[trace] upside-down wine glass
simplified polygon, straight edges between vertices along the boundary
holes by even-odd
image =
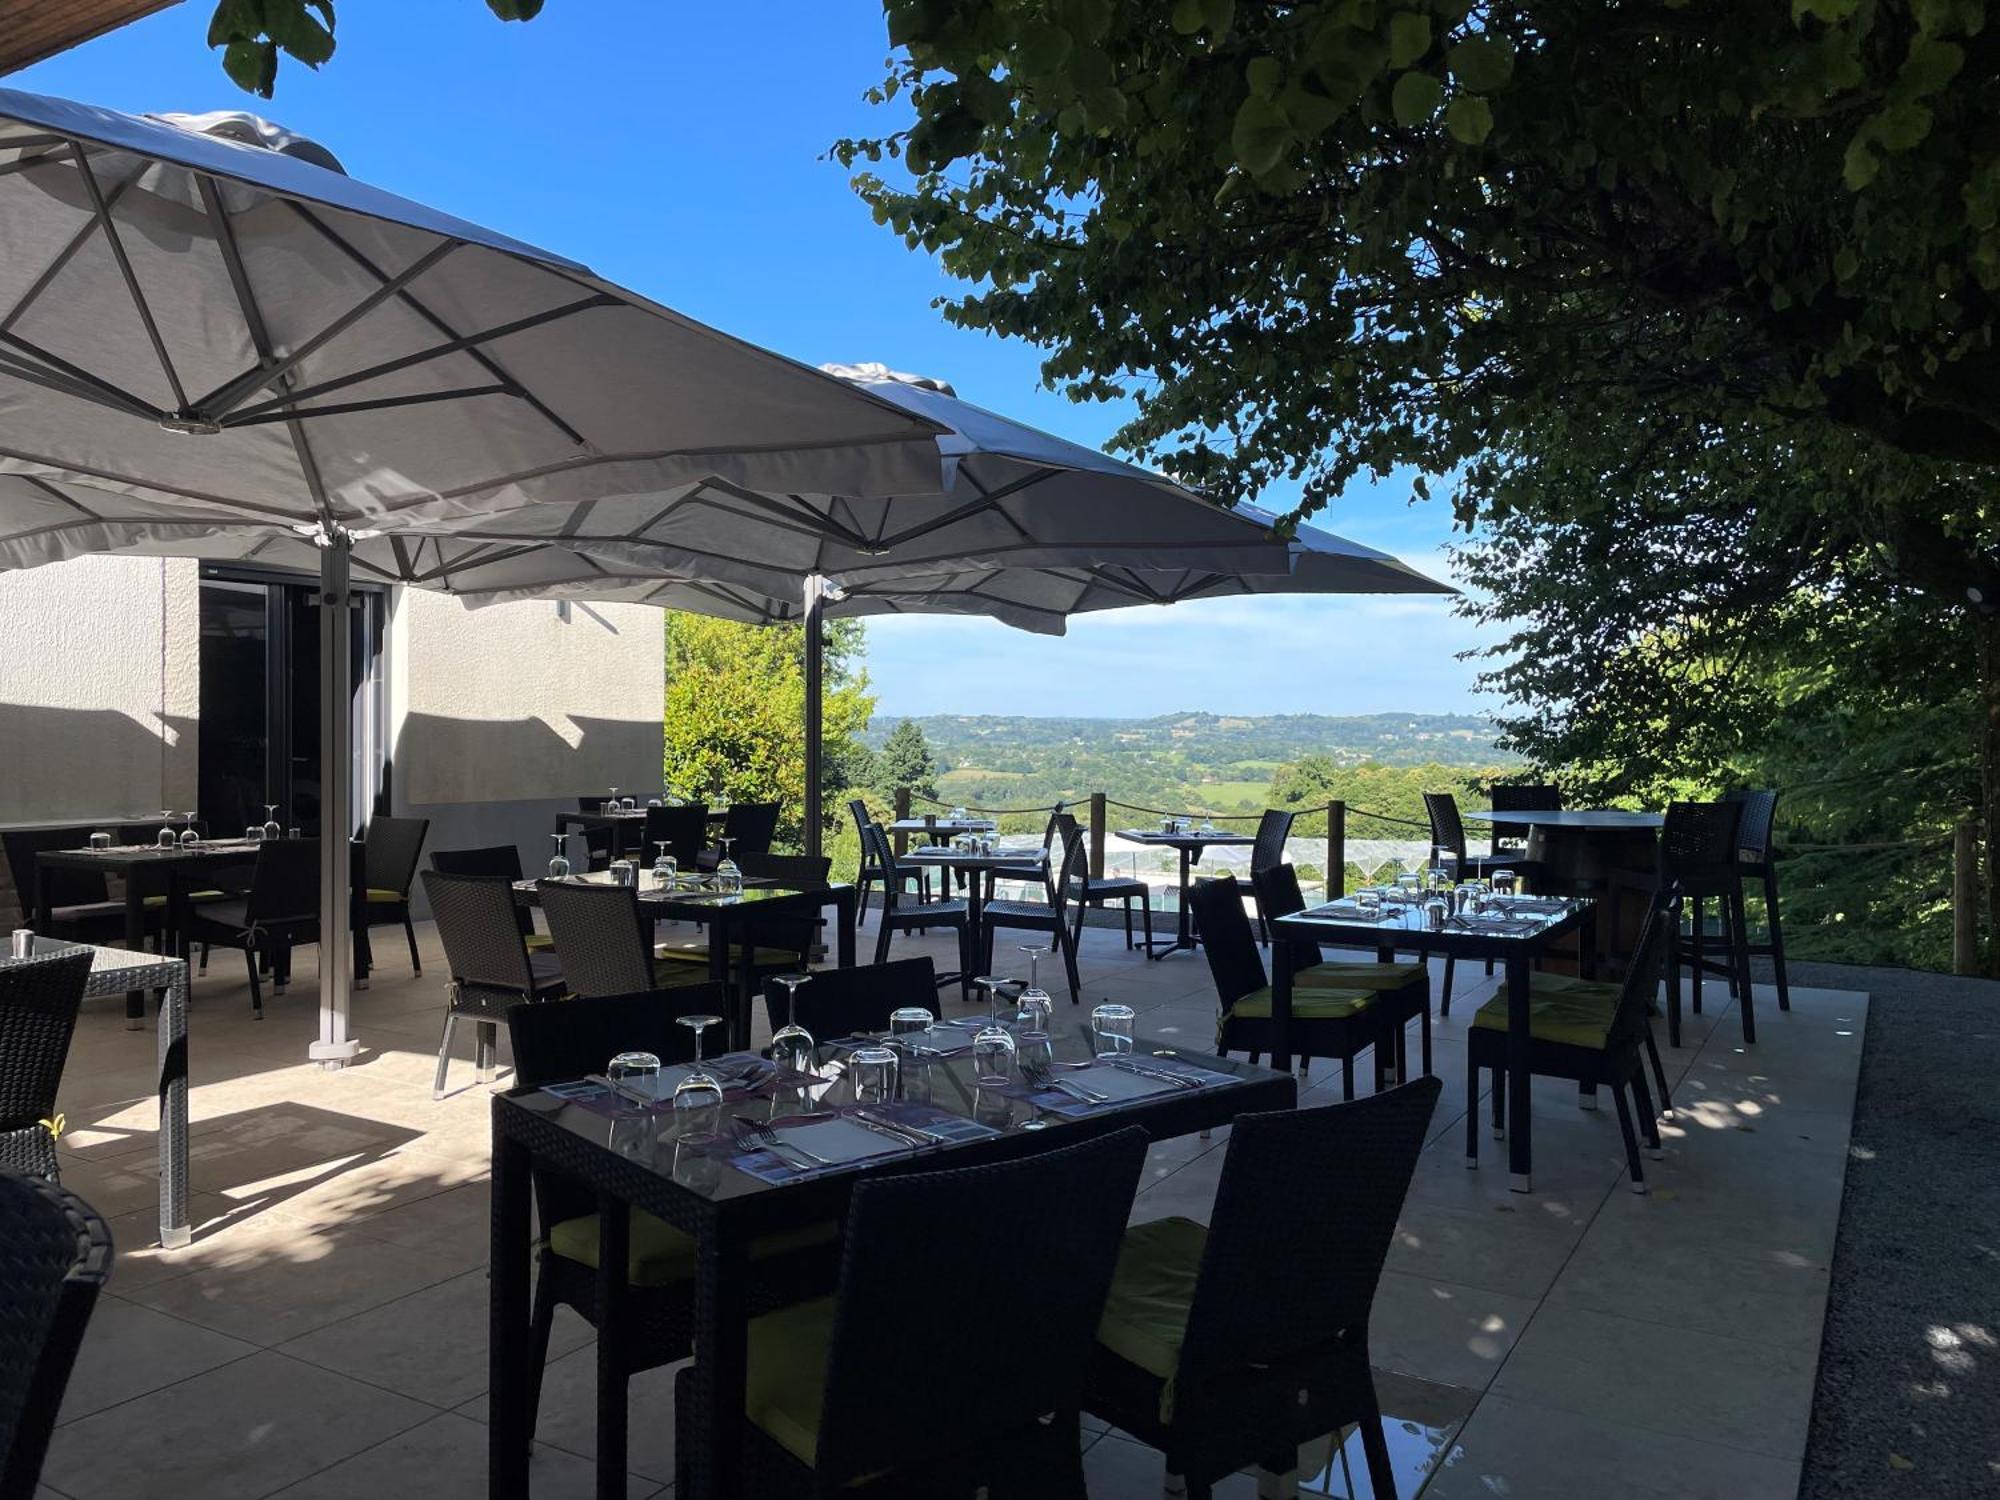
[[[169,810],[163,810],[162,815],[163,823],[156,836],[156,846],[162,848],[172,848],[178,844],[178,837],[171,825],[174,814]]]
[[[190,848],[198,846],[200,842],[200,834],[196,826],[198,813],[191,811],[185,814],[185,826],[180,836],[179,842],[182,847]]]
[[[740,894],[743,888],[743,876],[740,868],[733,859],[730,852],[736,839],[732,837],[722,837],[717,839],[721,855],[715,870],[718,890],[723,894]]]
[[[999,988],[1010,981],[1000,976],[985,976],[973,980],[974,987],[986,989],[989,1005],[988,1024],[973,1035],[972,1052],[976,1085],[981,1087],[1004,1086],[1012,1081],[1017,1050],[1015,1039],[1001,1023],[998,1013]]]
[[[676,1084],[673,1096],[673,1105],[681,1139],[706,1140],[718,1135],[723,1102],[723,1088],[720,1080],[703,1066],[703,1033],[707,1027],[721,1021],[722,1017],[714,1015],[692,1015],[678,1018],[679,1024],[689,1027],[695,1034],[695,1056],[692,1070]]]
[[[796,997],[798,987],[812,979],[812,975],[803,971],[775,976],[775,982],[786,989],[786,1024],[772,1035],[772,1055],[774,1063],[800,1074],[811,1073],[814,1067],[814,1039],[806,1029],[797,1023]]]
[[[550,835],[554,844],[554,853],[548,864],[548,879],[565,879],[571,874],[571,864],[566,852],[568,834],[557,833]]]
[[[263,828],[263,838],[267,841],[279,841],[283,835],[283,827],[278,818],[279,804],[265,804],[267,815]]]
[[[1053,1004],[1051,995],[1038,985],[1038,960],[1050,951],[1049,944],[1019,944],[1019,950],[1029,956],[1030,976],[1028,987],[1017,998],[1016,1025],[1024,1040],[1046,1041],[1052,1033]]]
[[[678,873],[677,859],[671,853],[671,841],[655,841],[659,852],[653,867],[654,883],[658,889],[672,889],[675,885]]]

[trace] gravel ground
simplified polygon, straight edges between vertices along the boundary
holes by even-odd
[[[1800,1499],[2000,1495],[2000,983],[1902,970],[1793,963],[1793,984],[1868,991],[1872,997],[1812,1420]]]

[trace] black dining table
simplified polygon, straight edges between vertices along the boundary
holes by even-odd
[[[1372,949],[1386,962],[1398,951],[1446,955],[1462,960],[1492,960],[1504,966],[1508,1027],[1508,1143],[1510,1187],[1517,1192],[1532,1192],[1530,1032],[1530,976],[1535,962],[1558,939],[1594,920],[1594,904],[1586,899],[1531,897],[1493,898],[1489,915],[1448,915],[1442,928],[1430,928],[1423,905],[1390,899],[1373,915],[1349,897],[1272,920],[1273,985],[1272,1016],[1279,1040],[1273,1055],[1274,1066],[1290,1068],[1289,1038],[1294,976],[1293,940],[1336,947]]]
[[[916,849],[901,857],[899,863],[919,868],[956,872],[964,884],[968,903],[968,925],[976,939],[982,923],[986,899],[985,877],[989,875],[1007,875],[1029,880],[1042,879],[1047,871],[1048,851],[1037,845],[1021,849],[959,850],[944,846],[927,846]]]
[[[621,855],[637,850],[644,853],[639,847],[648,809],[644,807],[611,811],[601,810],[597,812],[567,811],[556,813],[554,821],[556,834],[574,833],[592,827],[609,827],[614,830],[614,850]],[[707,823],[713,827],[727,821],[727,808],[709,808],[706,812]]]
[[[1636,945],[1657,886],[1658,837],[1665,821],[1663,813],[1614,808],[1505,810],[1463,813],[1464,819],[1529,833],[1529,843],[1523,857],[1533,864],[1537,894],[1591,896],[1602,903],[1594,935],[1602,958],[1627,953]]]
[[[1118,831],[1118,837],[1133,842],[1177,850],[1179,858],[1177,926],[1174,941],[1149,946],[1149,956],[1157,960],[1177,951],[1195,951],[1197,939],[1193,929],[1188,899],[1191,888],[1193,867],[1208,847],[1253,847],[1255,842],[1254,836],[1212,829],[1207,830],[1165,831],[1131,829]]]
[[[585,1085],[511,1091],[493,1099],[492,1234],[490,1272],[489,1496],[513,1500],[528,1495],[530,1444],[530,1279],[533,1173],[549,1169],[596,1190],[601,1218],[599,1263],[597,1495],[623,1496],[626,1484],[625,1415],[617,1403],[631,1211],[641,1209],[684,1231],[695,1241],[693,1360],[689,1409],[691,1489],[702,1500],[741,1494],[738,1460],[744,1442],[749,1243],[782,1229],[840,1218],[856,1182],[867,1176],[980,1165],[1061,1147],[1134,1125],[1159,1141],[1225,1125],[1242,1113],[1294,1107],[1297,1087],[1289,1075],[1140,1038],[1130,1060],[1141,1072],[1070,1068],[1055,1075],[1097,1092],[1145,1093],[1094,1105],[1055,1091],[978,1089],[965,1049],[938,1045],[943,1055],[917,1063],[905,1052],[895,1102],[870,1113],[928,1140],[921,1146],[885,1135],[871,1155],[815,1169],[801,1156],[761,1149],[737,1125],[713,1141],[686,1141],[669,1100],[643,1109]],[[760,1082],[733,1084],[724,1106],[724,1124],[740,1113],[784,1131],[825,1127],[824,1111],[837,1111],[834,1126],[860,1131],[839,1044],[819,1048],[819,1076],[810,1080],[764,1067]],[[1056,1043],[1059,1060],[1081,1062],[1089,1055],[1081,1038]],[[718,1074],[736,1075],[755,1061],[741,1055],[712,1059]],[[1148,1080],[1158,1070],[1205,1081],[1194,1087]]]
[[[737,931],[744,922],[762,918],[815,915],[830,907],[835,913],[835,961],[842,969],[855,965],[858,888],[850,882],[829,882],[808,888],[786,885],[771,880],[744,878],[742,891],[723,895],[710,876],[681,876],[673,889],[653,885],[649,872],[639,872],[636,892],[642,912],[656,920],[685,920],[709,925],[710,979],[727,987],[731,998],[728,1026],[731,1047],[748,1045],[754,962],[753,944],[737,940]],[[525,879],[513,884],[518,904],[539,906],[539,880]],[[572,883],[600,885],[615,883],[611,871],[564,877]],[[730,974],[729,953],[733,942],[740,952],[737,974]]]

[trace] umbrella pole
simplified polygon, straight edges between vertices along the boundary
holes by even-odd
[[[350,931],[352,798],[352,697],[350,633],[350,536],[338,527],[330,527],[320,549],[320,692],[321,870],[320,874],[319,1035],[308,1054],[330,1071],[342,1067],[356,1055],[360,1044],[349,1035],[353,944]]]
[[[823,660],[822,610],[826,591],[824,578],[814,573],[805,580],[803,602],[805,642],[804,655],[804,709],[805,727],[803,803],[804,807],[804,853],[809,857],[818,857],[822,851]]]

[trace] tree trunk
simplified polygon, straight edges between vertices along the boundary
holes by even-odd
[[[1982,872],[1986,911],[1982,972],[1991,977],[2000,977],[2000,861],[1994,858],[1995,835],[2000,829],[2000,614],[1975,609],[1971,615],[1976,637],[1980,692],[1980,759],[1983,860]]]

